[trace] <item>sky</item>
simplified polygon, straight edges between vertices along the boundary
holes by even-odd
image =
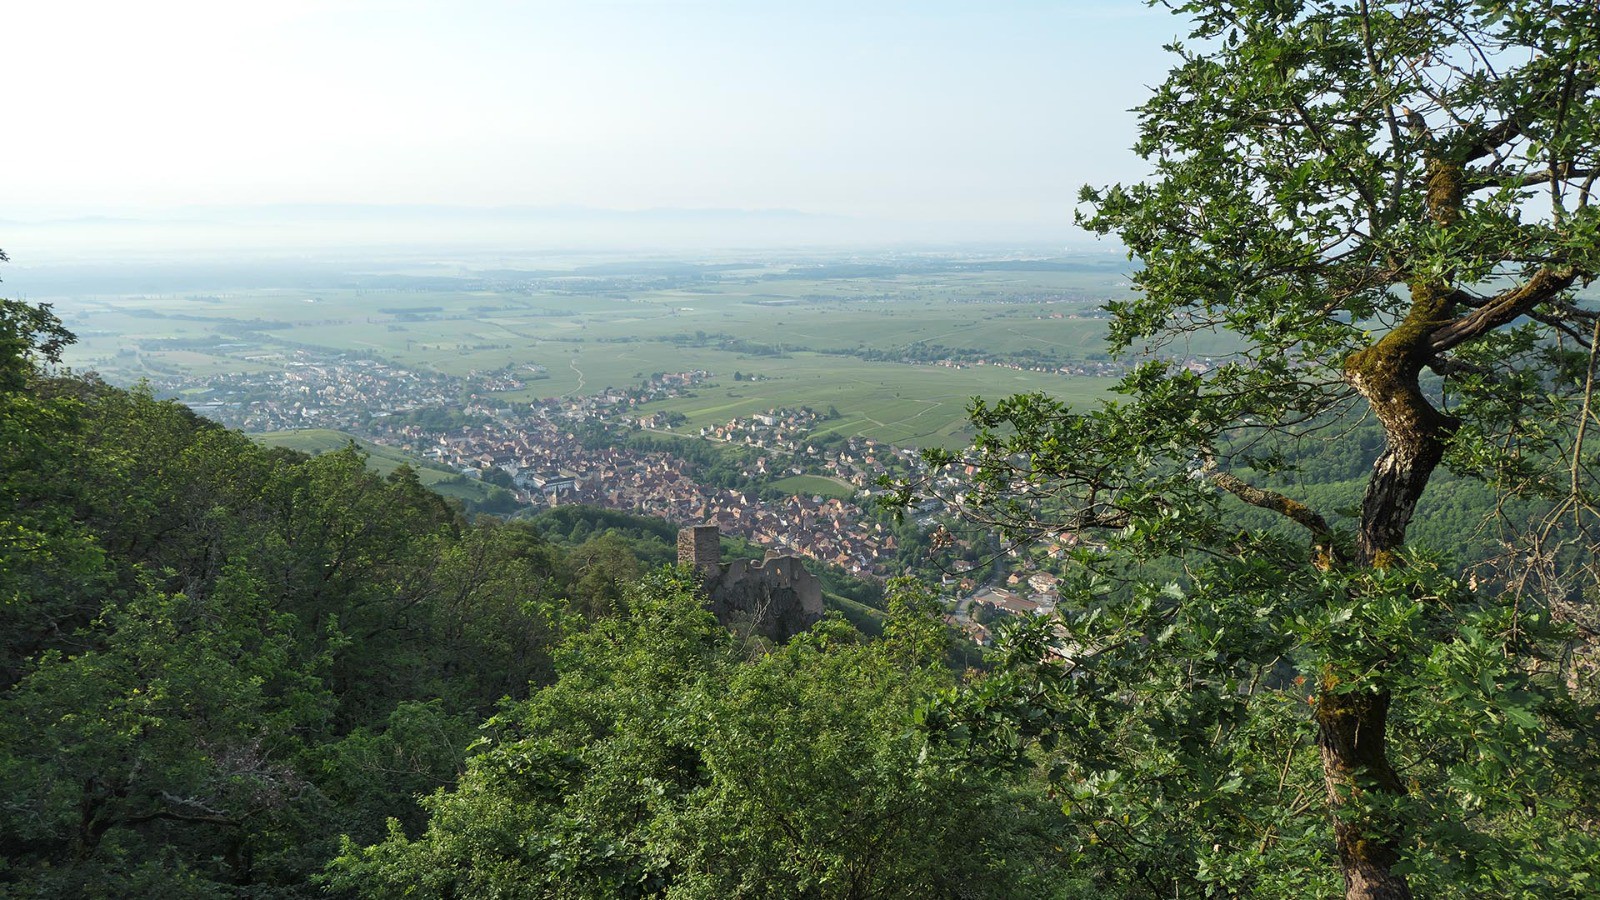
[[[18,246],[6,232],[53,219],[86,217],[239,219],[239,208],[346,205],[795,211],[821,229],[873,222],[874,233],[1077,240],[1071,217],[1080,185],[1137,179],[1145,169],[1132,152],[1136,106],[1172,63],[1162,46],[1184,30],[1181,20],[1132,0],[829,2],[746,0],[511,2],[405,0],[7,3],[0,48],[13,75],[0,114],[6,138],[0,146],[0,246]]]

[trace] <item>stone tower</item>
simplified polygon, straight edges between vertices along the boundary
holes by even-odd
[[[678,564],[692,567],[708,575],[714,576],[720,573],[721,562],[719,528],[715,525],[699,525],[681,528],[678,537]]]

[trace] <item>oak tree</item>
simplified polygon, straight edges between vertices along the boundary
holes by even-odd
[[[1167,4],[1194,22],[1189,41],[1172,45],[1177,62],[1141,109],[1137,151],[1153,173],[1144,183],[1084,189],[1081,225],[1120,238],[1138,264],[1130,297],[1109,303],[1111,346],[1137,358],[1117,401],[1085,414],[1038,394],[973,407],[978,436],[968,455],[931,454],[933,464],[971,463],[979,473],[957,502],[968,515],[1023,539],[1054,529],[1104,533],[1113,547],[1189,561],[1196,552],[1232,562],[1229,597],[1257,596],[1261,619],[1306,617],[1264,597],[1296,584],[1334,614],[1316,636],[1309,709],[1347,898],[1409,898],[1421,828],[1404,811],[1414,792],[1390,752],[1396,714],[1415,724],[1420,711],[1395,709],[1400,684],[1425,697],[1417,664],[1464,640],[1444,613],[1506,585],[1487,579],[1477,592],[1408,574],[1407,530],[1441,464],[1508,494],[1538,498],[1563,514],[1539,533],[1567,536],[1582,554],[1595,509],[1592,388],[1600,314],[1580,293],[1600,271],[1600,222],[1593,191],[1600,168],[1600,6],[1586,0],[1193,0]],[[1274,473],[1305,444],[1345,439],[1372,422],[1384,436],[1356,510],[1315,509]],[[1144,609],[1169,611],[1155,631],[1125,646],[1071,647],[1086,655],[1144,652],[1170,627],[1195,624],[1183,604],[1221,601],[1191,567],[1194,591],[1146,596]],[[1250,508],[1269,511],[1310,540],[1293,553],[1252,531]],[[1237,693],[1282,681],[1283,647],[1256,635],[1258,681],[1231,685]],[[1201,334],[1232,349],[1214,358],[1194,358],[1187,342]],[[1527,650],[1513,623],[1501,644],[1509,655]],[[1239,569],[1253,555],[1275,574]],[[1194,653],[1232,653],[1201,640]],[[1396,616],[1373,616],[1381,600]]]

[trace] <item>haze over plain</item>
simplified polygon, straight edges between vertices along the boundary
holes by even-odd
[[[34,265],[125,256],[250,253],[388,245],[592,249],[1008,243],[1059,247],[1088,240],[1071,223],[1079,185],[1138,178],[1143,164],[1130,153],[1135,106],[1170,63],[1158,48],[1181,23],[1133,2],[877,3],[744,4],[731,2],[455,3],[362,1],[347,3],[50,3],[13,7],[0,46],[28,84],[8,99],[0,241],[14,259],[13,285]]]

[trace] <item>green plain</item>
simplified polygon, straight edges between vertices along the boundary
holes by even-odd
[[[801,495],[817,495],[847,500],[855,494],[855,488],[843,482],[826,477],[810,475],[798,475],[771,482],[768,487],[786,493]]]
[[[540,280],[541,287],[465,290],[358,289],[221,291],[203,296],[52,297],[80,340],[68,359],[78,369],[97,369],[114,382],[176,383],[176,379],[267,371],[287,365],[299,353],[371,355],[407,367],[464,376],[508,369],[524,379],[524,388],[496,395],[505,405],[633,387],[655,373],[704,369],[710,376],[690,394],[645,406],[640,412],[669,411],[687,416],[689,433],[772,408],[806,406],[840,413],[819,425],[819,431],[866,436],[904,446],[959,446],[968,440],[966,409],[971,399],[1039,391],[1081,406],[1102,398],[1112,379],[1006,368],[995,361],[1029,361],[1029,354],[1089,364],[1102,359],[1105,322],[1097,309],[1129,289],[1115,269],[1097,264],[1077,270],[1006,268],[808,277],[806,271],[753,264],[744,269],[725,267],[705,280],[659,288],[649,277],[598,288],[580,278]],[[943,354],[930,346],[950,349],[969,363],[959,368],[862,358],[873,352]],[[1221,342],[1203,339],[1179,352],[1220,352]]]

